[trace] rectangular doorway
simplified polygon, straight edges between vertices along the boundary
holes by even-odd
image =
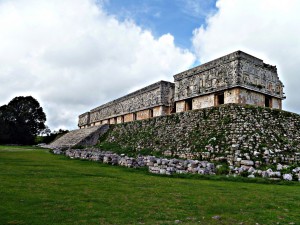
[[[265,98],[265,107],[273,108],[272,107],[272,97],[266,95]]]
[[[149,118],[153,118],[153,109],[150,109],[149,112]]]
[[[224,92],[222,93],[220,93],[216,95],[216,106],[223,105],[225,101],[224,100]]]
[[[193,110],[192,109],[192,99],[189,99],[185,100],[185,111]]]

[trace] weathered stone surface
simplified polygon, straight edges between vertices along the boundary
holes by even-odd
[[[240,51],[235,52],[230,54],[196,67],[180,73],[174,76],[175,84],[175,101],[179,101],[185,99],[205,94],[214,93],[218,91],[227,90],[238,86],[248,88],[246,89],[255,90],[257,93],[261,93],[273,96],[279,99],[283,98],[282,84],[279,79],[276,67],[266,64],[262,60]]]
[[[97,161],[108,164],[114,165],[118,165],[126,167],[134,168],[148,166],[149,172],[159,174],[164,174],[171,175],[175,173],[183,174],[184,173],[194,173],[211,174],[215,174],[215,168],[213,163],[209,163],[205,161],[202,162],[197,160],[183,160],[171,159],[157,158],[153,156],[139,156],[136,158],[123,155],[119,155],[112,152],[107,151],[103,151],[96,149],[86,149],[82,150],[78,149],[70,149],[63,151],[58,148],[52,150],[54,154],[64,154],[69,157],[75,159],[84,159],[93,161]],[[192,171],[187,165],[191,165],[198,164]],[[203,173],[198,171],[204,171]],[[164,164],[161,163],[164,162]]]
[[[118,165],[130,168],[148,167],[149,172],[157,174],[167,175],[178,174],[184,174],[189,173],[205,175],[215,175],[218,169],[219,169],[223,166],[218,164],[215,168],[215,164],[206,161],[192,160],[185,160],[171,159],[159,158],[152,156],[147,156],[129,157],[123,154],[119,155],[115,153],[107,151],[102,151],[98,149],[89,148],[87,149],[71,149],[64,151],[58,148],[51,151],[55,154],[63,154],[73,159],[82,159],[100,162],[113,165]],[[282,175],[280,171],[273,171],[272,169],[268,169],[264,171],[256,169],[252,167],[248,168],[247,166],[237,167],[230,166],[229,168],[228,175],[236,176],[243,175],[247,172],[249,178],[261,177],[276,180],[285,179],[283,180],[292,181],[293,179],[293,174],[300,182],[300,168],[293,169],[290,174],[286,174]],[[286,165],[283,165],[287,168],[285,169],[290,168]]]
[[[58,139],[54,141],[48,145],[42,146],[48,148],[52,148],[70,147],[78,145],[85,146],[91,146],[96,144],[99,138],[99,135],[104,135],[102,134],[106,133],[110,126],[106,125],[101,125],[103,126],[98,126],[81,129],[71,131],[67,133]]]
[[[149,149],[160,152],[168,156],[178,156],[181,158],[199,159],[207,161],[225,161],[230,165],[241,167],[241,165],[257,168],[262,165],[279,164],[286,165],[300,163],[299,148],[300,150],[300,116],[295,114],[279,110],[250,106],[245,106],[232,104],[222,106],[186,112],[155,118],[145,121],[139,121],[123,124],[114,125],[109,132],[105,141],[111,143],[115,143],[125,147],[131,147],[136,150],[145,149]]]
[[[132,115],[132,119],[127,119],[127,121],[125,117],[125,122],[134,120],[137,115],[137,119],[143,119],[148,118],[152,116],[160,116],[166,114],[164,106],[169,108],[172,104],[173,98],[174,84],[169,82],[164,81],[160,81],[134,92],[115,100],[100,106],[94,109],[79,116],[78,126],[81,127],[102,122],[103,123],[108,123],[113,124],[124,121],[118,121],[117,117],[122,116],[128,116]],[[153,110],[153,115],[145,109],[149,109]],[[112,123],[108,119],[115,118]],[[138,113],[138,115],[131,114],[133,113]]]
[[[293,174],[284,174],[283,177],[284,180],[291,181],[293,180],[292,175]]]
[[[241,160],[241,165],[249,166],[253,166],[254,164],[254,162],[250,160]]]

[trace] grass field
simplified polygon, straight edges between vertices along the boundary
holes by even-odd
[[[263,184],[176,178],[153,176],[142,170],[136,170],[110,166],[88,161],[72,160],[62,156],[52,155],[46,150],[36,149],[28,147],[12,147],[0,146],[0,224],[26,224],[30,225],[63,224],[114,224],[118,225],[133,224],[251,224],[300,224],[300,185],[285,185]],[[220,216],[220,219],[213,219],[212,216]]]

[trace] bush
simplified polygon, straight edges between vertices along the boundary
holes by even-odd
[[[240,176],[245,177],[247,177],[251,174],[247,171],[244,171],[240,173]]]
[[[216,174],[219,175],[225,175],[229,174],[230,170],[229,166],[227,164],[223,164],[218,166],[217,165]]]

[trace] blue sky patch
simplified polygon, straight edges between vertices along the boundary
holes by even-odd
[[[151,30],[154,36],[158,37],[164,34],[169,33],[175,37],[175,44],[182,48],[191,48],[191,43],[192,33],[194,29],[200,27],[201,25],[205,25],[205,20],[208,15],[217,12],[216,4],[216,0],[107,0],[105,1],[101,1],[105,11],[116,16],[121,21],[128,19],[134,20],[136,24],[142,28]]]

